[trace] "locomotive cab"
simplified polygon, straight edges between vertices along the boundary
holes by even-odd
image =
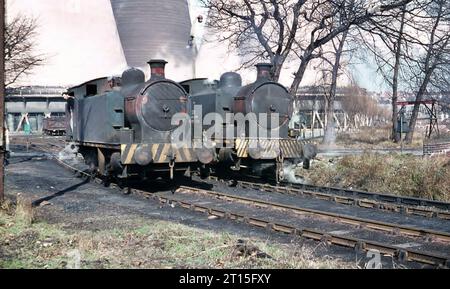
[[[212,152],[214,154],[211,163],[222,162],[225,148],[232,146],[234,142],[234,137],[227,134],[227,115],[233,113],[234,97],[242,86],[242,79],[239,74],[232,72],[227,72],[222,75],[219,81],[211,81],[207,79],[194,79],[185,81],[180,84],[190,93],[190,99],[193,124],[193,143],[199,146],[204,146],[207,148],[197,149],[198,153],[203,156],[208,155]],[[217,136],[215,133],[211,136],[206,133],[212,129],[217,132],[217,127],[222,130],[221,136]],[[210,123],[203,123],[206,119]],[[211,123],[211,115],[214,119]]]

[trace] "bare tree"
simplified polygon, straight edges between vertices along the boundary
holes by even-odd
[[[387,17],[374,17],[358,26],[362,46],[369,51],[365,56],[374,56],[378,67],[378,71],[392,88],[392,139],[396,142],[400,141],[397,124],[398,116],[398,109],[397,104],[400,88],[407,89],[414,91],[418,102],[422,101],[425,94],[433,89],[439,90],[439,87],[448,87],[450,74],[448,57],[449,19],[448,12],[449,4],[442,0],[415,0],[405,4],[399,9],[390,11]],[[411,142],[416,125],[420,104],[418,103],[414,108],[406,141]]]
[[[397,121],[399,112],[397,103],[398,99],[399,79],[401,63],[402,49],[403,36],[405,24],[406,7],[403,7],[402,12],[400,23],[400,27],[398,32],[398,36],[394,44],[393,51],[395,58],[393,69],[392,85],[392,130],[391,137],[393,141],[397,143],[400,142],[401,134],[398,133],[398,123]]]
[[[418,1],[414,1],[402,7],[397,11],[391,11],[389,18],[383,18],[373,19],[363,25],[359,26],[359,38],[361,46],[367,53],[363,53],[364,57],[374,57],[376,63],[378,67],[377,72],[383,77],[385,82],[391,87],[392,91],[392,128],[391,139],[395,142],[400,142],[400,135],[398,132],[398,114],[399,112],[397,103],[399,96],[400,82],[406,82],[409,80],[405,78],[405,72],[408,68],[405,64],[407,58],[406,53],[413,45],[413,34],[416,30],[415,24],[417,12],[421,10],[422,4]]]
[[[6,24],[5,39],[5,69],[6,81],[5,85],[9,86],[13,84],[21,77],[30,73],[32,69],[40,65],[44,62],[44,56],[34,53],[35,43],[35,39],[37,27],[36,19],[22,15],[18,15]]]
[[[234,1],[222,0],[202,0],[206,7],[210,9],[210,14],[208,25],[221,35],[219,40],[227,42],[234,48],[239,50],[246,58],[244,66],[253,64],[258,61],[269,59],[274,66],[272,73],[274,80],[278,79],[287,59],[291,57],[299,62],[290,90],[292,94],[296,93],[303,79],[304,74],[311,61],[320,57],[323,52],[323,47],[335,38],[353,26],[362,24],[375,17],[385,17],[387,12],[398,9],[413,0],[381,1],[376,10],[366,6],[368,1],[342,0],[239,0]]]
[[[247,67],[256,63],[257,61],[269,59],[273,65],[272,76],[274,80],[278,80],[284,64],[288,58],[295,44],[300,25],[300,19],[302,8],[308,0],[260,0],[256,1],[252,0],[231,1],[225,0],[201,0],[210,11],[208,26],[214,30],[219,36],[219,41],[228,42],[232,49],[236,49],[244,59],[243,67]]]
[[[341,102],[344,111],[348,114],[350,119],[354,121],[356,127],[363,126],[367,126],[373,123],[374,120],[378,120],[383,122],[386,118],[386,114],[384,109],[380,108],[376,100],[369,96],[367,91],[363,89],[353,82],[350,86],[345,88],[346,93]]]
[[[324,99],[325,117],[325,132],[324,137],[323,144],[327,145],[331,145],[335,140],[336,131],[335,130],[334,110],[334,106],[336,99],[336,93],[338,80],[342,66],[341,60],[345,52],[344,49],[348,34],[348,31],[344,31],[342,35],[337,37],[332,41],[333,47],[333,52],[327,53],[326,57],[322,57],[325,66],[329,66],[332,70],[328,72],[326,68],[323,72],[324,76],[324,82],[326,82],[327,74],[329,74],[331,79],[329,84],[329,88],[326,90]],[[333,58],[329,57],[328,54],[332,54]]]
[[[411,67],[416,68],[411,70],[412,79],[416,80],[418,87],[415,100],[416,100],[413,110],[409,126],[409,131],[406,136],[406,142],[411,143],[412,141],[418,118],[420,103],[424,98],[425,94],[430,91],[430,86],[437,85],[443,79],[448,79],[449,75],[448,66],[450,62],[450,3],[445,0],[430,0],[425,8],[420,18],[422,19],[417,26],[417,31],[425,32],[420,35],[428,40],[421,43],[419,49],[423,51],[422,55],[417,55],[417,51],[412,51],[408,59]]]

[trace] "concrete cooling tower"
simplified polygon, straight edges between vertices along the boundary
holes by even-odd
[[[191,23],[188,4],[187,0],[111,0],[111,3],[123,49],[128,65],[141,68],[146,66],[146,62],[152,58],[161,58],[166,59],[169,63],[167,73],[168,78],[175,78],[180,79],[192,77],[193,57],[193,52],[188,46],[191,30]]]

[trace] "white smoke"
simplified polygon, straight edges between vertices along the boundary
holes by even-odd
[[[307,181],[297,175],[297,173],[296,173],[299,168],[301,168],[301,164],[299,165],[297,165],[287,162],[284,165],[284,177],[287,182],[295,184],[307,184]]]
[[[69,143],[58,155],[58,159],[62,161],[67,160],[73,160],[77,158],[79,150],[78,146],[77,146],[73,143]]]

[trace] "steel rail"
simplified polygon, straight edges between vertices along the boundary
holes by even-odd
[[[412,237],[423,237],[442,242],[450,243],[450,233],[441,232],[425,229],[406,226],[384,222],[348,216],[346,215],[298,207],[284,204],[239,196],[213,191],[206,190],[190,187],[181,186],[178,190],[209,195],[218,198],[246,203],[251,205],[255,205],[265,207],[270,207],[281,210],[285,210],[305,215],[305,214],[339,221],[340,223],[363,227],[374,230],[404,235]]]
[[[261,188],[262,186],[282,192],[304,193],[306,195],[310,195],[316,193],[319,198],[324,198],[328,199],[327,194],[333,197],[338,197],[338,201],[345,203],[349,201],[354,204],[353,200],[359,199],[364,200],[364,204],[370,207],[371,206],[382,203],[395,205],[398,207],[403,207],[411,212],[415,211],[419,214],[423,214],[427,216],[432,212],[419,208],[413,208],[416,207],[423,207],[436,208],[441,210],[441,214],[450,220],[450,203],[446,202],[411,197],[388,194],[368,192],[339,188],[318,186],[302,184],[284,183],[280,186],[269,186],[271,185],[242,181],[238,181],[239,184],[251,187]],[[61,147],[57,144],[47,142],[48,145],[55,147]],[[219,180],[218,177],[212,176],[209,178]],[[377,201],[374,203],[368,202],[370,200]]]
[[[410,202],[405,201],[404,197],[362,192],[340,189],[334,189],[334,192],[328,188],[305,185],[305,186],[292,184],[277,186],[253,182],[243,181],[236,181],[239,187],[261,190],[267,192],[273,192],[285,194],[306,196],[322,200],[331,201],[340,204],[354,206],[369,209],[377,209],[381,210],[425,217],[430,218],[437,218],[446,220],[450,220],[450,211],[445,211],[440,209],[435,206],[429,206],[423,205],[426,202],[436,202],[421,199],[417,199],[422,205],[414,205]],[[227,181],[222,180],[217,177],[211,176],[210,179],[217,181]],[[449,203],[439,202],[441,204],[450,205]],[[335,193],[340,190],[346,193]],[[415,199],[408,197],[406,199]],[[393,200],[395,197],[396,201]],[[445,207],[442,205],[441,208]]]
[[[274,186],[260,183],[244,181],[237,181],[238,185],[245,188],[261,189],[267,192],[275,192],[296,195],[296,194],[334,202],[341,204],[356,206],[363,208],[377,209],[402,213],[409,215],[415,215],[430,218],[437,218],[450,220],[450,203],[404,196],[399,196],[387,194],[375,193],[340,188],[326,187],[299,184],[285,183],[279,186]],[[221,181],[218,177],[211,176],[210,179]],[[54,147],[60,147],[57,144],[47,143]]]
[[[321,187],[309,185],[291,184],[284,184],[285,186],[289,185],[295,188],[306,190],[321,190],[322,192],[326,192],[333,193],[337,195],[354,197],[374,200],[388,203],[397,204],[420,207],[420,206],[427,207],[432,207],[440,209],[446,211],[450,211],[450,203],[439,201],[418,198],[405,196],[400,196],[396,195],[379,193],[367,192],[355,190],[350,190],[341,188],[325,187]]]
[[[450,220],[450,211],[445,209],[450,209],[450,203],[407,197],[365,192],[345,189],[285,183],[280,186],[274,186],[260,183],[244,181],[237,181],[238,185],[243,188],[247,188],[292,195],[300,195],[322,200],[331,201],[340,204],[359,207],[367,209],[376,209],[380,210],[424,217],[429,218],[437,218],[446,220]],[[61,148],[59,145],[47,142],[42,144],[33,143],[33,146],[43,148],[47,145],[53,147]],[[211,176],[210,179],[217,181],[223,181],[217,177]]]
[[[297,236],[334,245],[350,248],[360,251],[378,250],[382,254],[394,257],[401,261],[410,261],[439,267],[450,268],[450,261],[448,256],[402,248],[395,246],[374,241],[342,236],[307,228],[300,228],[279,222],[275,222],[258,218],[247,216],[243,214],[196,204],[185,201],[178,200],[174,197],[169,197],[156,194],[151,194],[142,190],[131,188],[127,188],[128,192],[145,196],[147,198],[152,198],[164,203],[180,204],[180,207],[203,213],[217,217],[245,223],[256,227],[268,229],[278,232]],[[59,164],[71,171],[92,179],[96,183],[101,184],[103,180],[70,165],[59,159],[55,156],[53,159]],[[421,233],[417,236],[426,236],[425,230],[421,230]],[[293,209],[288,206],[282,205],[286,207],[280,209]],[[255,203],[255,200],[247,198],[250,202]],[[242,200],[247,199],[245,197],[238,197]],[[113,184],[113,186],[119,188],[119,186]],[[447,240],[447,234],[443,237]],[[196,188],[188,188],[197,190]]]
[[[196,193],[207,194],[215,197],[229,200],[243,202],[248,204],[275,208],[281,210],[287,210],[296,213],[305,214],[337,220],[342,223],[357,226],[362,226],[369,229],[414,237],[419,238],[421,237],[443,242],[450,243],[450,234],[448,233],[425,229],[422,229],[384,222],[354,217],[323,211],[297,207],[279,203],[272,202],[239,196],[218,192],[200,189],[191,187],[181,186],[179,189]],[[89,174],[81,171],[71,166],[55,157],[56,161],[69,169],[76,170],[86,176],[93,177]]]

